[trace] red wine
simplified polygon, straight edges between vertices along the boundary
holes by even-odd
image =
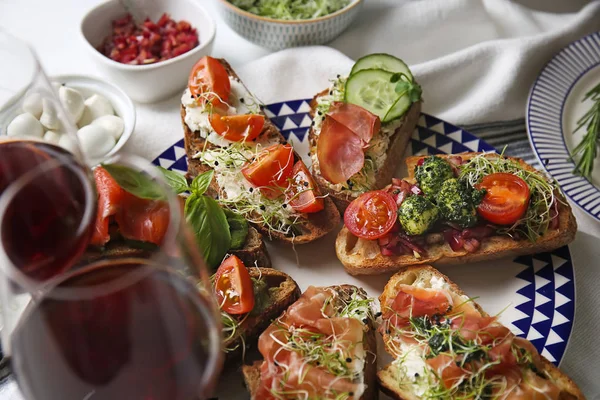
[[[201,296],[197,288],[179,274],[143,264],[141,260],[129,260],[130,264],[115,263],[81,270],[55,288],[28,312],[13,334],[12,345],[13,364],[17,380],[26,397],[32,400],[98,400],[102,399],[153,400],[184,400],[203,399],[210,395],[202,385],[204,373],[218,375],[214,362],[220,357],[219,335],[208,300]],[[78,288],[86,295],[72,298],[55,297],[64,291]],[[214,371],[207,371],[211,364]],[[128,280],[129,286],[122,285]]]
[[[37,175],[16,194],[2,213],[0,232],[0,239],[3,247],[12,264],[31,278],[38,280],[45,280],[67,270],[84,251],[90,238],[95,217],[95,209],[96,195],[86,168],[77,163],[71,154],[60,148],[49,144],[29,141],[0,142],[0,197],[8,186],[26,173],[45,163],[60,162],[59,166]]]

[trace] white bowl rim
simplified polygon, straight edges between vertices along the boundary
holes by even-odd
[[[109,152],[102,156],[102,160],[115,154],[126,144],[133,134],[135,130],[136,120],[136,109],[135,105],[129,96],[119,87],[98,77],[90,75],[78,74],[61,74],[59,75],[52,75],[47,78],[51,82],[55,81],[68,84],[70,80],[82,79],[95,81],[104,86],[109,87],[120,95],[125,99],[131,115],[131,130],[128,132],[124,132],[115,145]]]
[[[186,1],[192,4],[204,13],[210,23],[209,31],[210,30],[209,38],[199,43],[199,45],[187,52],[172,58],[154,63],[145,65],[131,65],[118,62],[111,59],[98,51],[87,39],[83,31],[83,24],[91,13],[104,6],[109,3],[117,2],[120,0],[105,0],[87,11],[81,20],[79,32],[83,40],[93,53],[100,57],[103,61],[110,65],[119,69],[133,71],[146,71],[160,68],[167,65],[177,62],[185,58],[190,57],[202,50],[213,42],[216,34],[216,23],[204,7],[200,6],[197,1],[187,0]]]
[[[234,12],[252,19],[273,23],[293,25],[304,24],[310,24],[319,22],[333,18],[346,12],[358,6],[364,0],[354,0],[346,6],[339,10],[333,13],[322,16],[317,18],[309,19],[289,20],[277,19],[266,17],[261,16],[245,11],[237,7],[232,4],[227,0],[218,0],[223,4],[233,10]]]

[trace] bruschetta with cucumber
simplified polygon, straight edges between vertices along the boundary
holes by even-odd
[[[348,76],[339,76],[333,80],[331,87],[316,95],[311,103],[313,121],[309,134],[309,141],[313,175],[322,192],[331,196],[339,210],[343,212],[349,203],[364,192],[381,188],[388,184],[397,168],[420,115],[421,103],[421,89],[406,64],[401,60],[388,54],[371,54],[358,60]]]
[[[312,176],[298,155],[264,113],[258,100],[247,90],[227,62],[204,56],[191,71],[188,87],[181,98],[181,113],[188,164],[188,176],[192,178],[206,171],[214,170],[214,177],[211,183],[220,204],[249,221],[258,231],[270,238],[296,244],[311,242],[333,230],[339,224],[340,216],[332,200],[320,191]]]
[[[517,337],[494,316],[490,316],[455,284],[442,274],[430,266],[413,266],[404,268],[390,278],[380,299],[383,322],[380,327],[386,351],[394,357],[394,361],[378,372],[378,379],[381,389],[392,398],[405,400],[422,399],[450,400],[459,399],[487,399],[510,400],[534,399],[557,400],[582,400],[586,397],[572,380],[539,353],[532,343],[523,338]]]
[[[472,262],[553,250],[569,243],[574,239],[577,227],[571,208],[555,183],[520,159],[508,157],[495,153],[464,153],[455,155],[415,156],[406,159],[409,175],[406,179],[394,179],[384,189],[365,193],[353,201],[345,211],[343,227],[336,240],[336,254],[349,273],[358,275],[388,273],[413,264],[430,264],[439,265]]]

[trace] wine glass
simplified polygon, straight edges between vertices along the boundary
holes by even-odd
[[[19,194],[20,200],[14,203],[7,213],[14,222],[7,245],[12,247],[12,255],[20,257],[14,261],[31,280],[44,281],[69,270],[84,251],[91,234],[95,217],[96,199],[91,172],[80,149],[73,119],[63,108],[53,87],[42,69],[34,51],[24,42],[0,29],[0,136],[0,199],[8,187],[17,180],[37,169],[31,180],[36,181]],[[29,298],[20,295],[18,286],[11,285],[3,290],[2,313],[3,325],[2,329],[3,345],[6,354],[6,340]],[[55,143],[47,142],[44,137],[50,130],[59,141]],[[54,231],[56,235],[45,235]]]
[[[53,277],[48,280],[38,279],[37,270],[23,268],[13,234],[16,218],[23,218],[17,211],[34,190],[38,196],[50,196],[55,209],[62,209],[59,198],[70,192],[37,187],[38,179],[56,175],[56,180],[65,180],[63,169],[68,166],[58,160],[49,161],[24,175],[8,187],[0,198],[0,263],[3,293],[9,294],[28,293],[30,300],[8,341],[15,376],[25,398],[32,400],[128,399],[183,400],[208,398],[213,390],[222,362],[220,317],[207,270],[183,217],[181,201],[164,182],[160,171],[145,160],[133,156],[121,155],[108,161],[95,170],[99,203],[94,235],[103,230],[102,218],[106,215],[105,200],[109,197],[118,199],[118,210],[113,209],[110,239],[100,248],[88,248],[74,270]],[[56,232],[48,231],[40,237],[42,241],[59,234],[63,227],[58,225]],[[107,182],[105,172],[113,179]]]

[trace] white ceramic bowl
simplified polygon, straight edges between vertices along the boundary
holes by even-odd
[[[125,92],[118,87],[114,85],[94,77],[79,75],[62,75],[58,76],[53,76],[48,79],[53,82],[63,83],[67,86],[78,90],[86,99],[95,93],[103,96],[109,100],[115,111],[115,114],[123,119],[124,125],[124,130],[121,136],[112,150],[101,158],[105,159],[117,153],[125,144],[129,139],[134,131],[136,120],[136,113],[134,104]]]
[[[220,12],[223,18],[230,27],[240,35],[261,46],[274,50],[279,50],[291,47],[310,45],[319,45],[329,42],[341,34],[357,17],[363,4],[363,0],[352,0],[348,6],[334,13],[318,18],[307,20],[280,20],[262,17],[242,10],[234,6],[226,0],[219,0],[218,3]]]
[[[119,86],[135,101],[146,103],[156,102],[180,92],[186,84],[190,72],[194,64],[202,57],[211,53],[216,30],[216,25],[204,8],[199,5],[200,1],[196,0],[156,0],[142,3],[146,5],[149,18],[156,22],[165,11],[176,21],[187,20],[198,32],[200,44],[188,52],[171,59],[148,65],[130,65],[116,62],[100,53],[97,48],[112,31],[111,22],[115,19],[123,16],[126,12],[118,0],[108,0],[92,9],[86,14],[81,23],[81,33],[87,48],[99,67],[109,80]]]

